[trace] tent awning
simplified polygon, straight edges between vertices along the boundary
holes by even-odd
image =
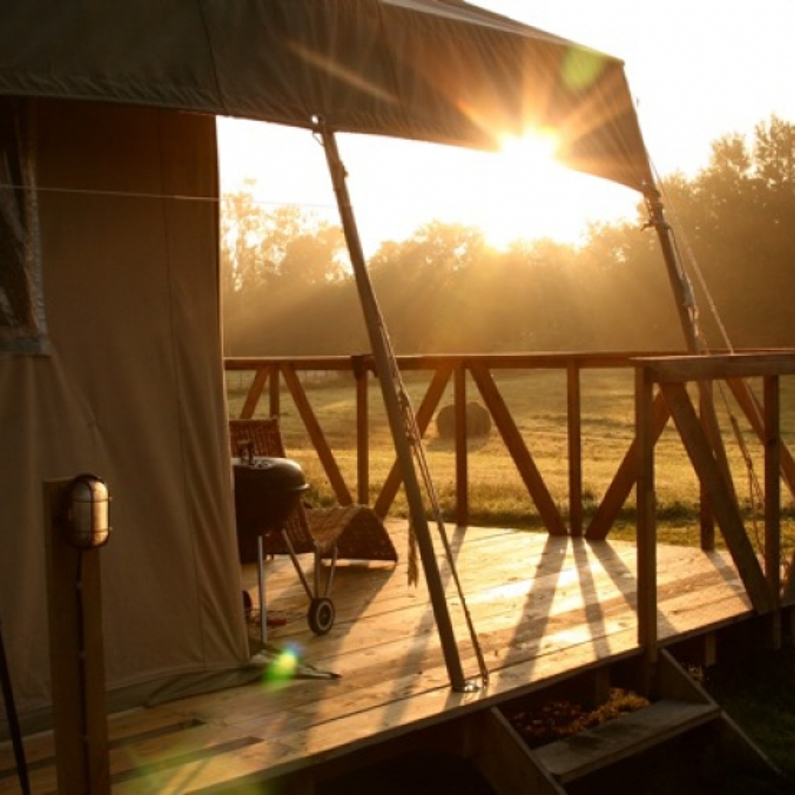
[[[241,117],[308,128],[317,116],[337,131],[394,136],[478,148],[495,148],[501,136],[541,127],[557,134],[560,158],[571,167],[642,190],[652,182],[647,156],[620,60],[457,0],[169,0],[130,0],[122,4],[80,3],[51,4],[40,0],[13,0],[4,4],[0,38],[0,94],[119,102]]]

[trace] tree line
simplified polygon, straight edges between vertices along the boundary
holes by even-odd
[[[645,205],[639,201],[635,220],[591,225],[581,246],[568,245],[547,239],[517,240],[503,251],[492,248],[479,228],[430,220],[404,241],[385,241],[367,263],[396,350],[400,353],[682,349],[684,342],[656,233],[648,227]],[[795,305],[795,125],[774,116],[758,124],[750,141],[740,134],[727,134],[713,142],[708,165],[690,179],[678,172],[660,180],[661,196],[700,309],[700,325],[711,348],[744,347],[791,346]],[[221,250],[226,355],[350,354],[370,350],[341,229],[293,205],[266,210],[244,191],[222,197]]]

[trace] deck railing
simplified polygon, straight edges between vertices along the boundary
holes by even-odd
[[[691,356],[626,352],[596,354],[588,353],[465,355],[422,355],[397,357],[402,374],[423,370],[432,374],[416,412],[417,426],[424,435],[451,381],[454,407],[455,520],[460,526],[470,523],[469,464],[466,413],[468,380],[474,383],[549,534],[605,539],[636,484],[640,590],[639,621],[647,641],[654,637],[655,445],[671,418],[697,475],[701,490],[701,546],[706,549],[714,547],[714,524],[718,524],[755,607],[762,613],[777,607],[781,598],[795,600],[795,579],[781,586],[780,483],[782,478],[795,496],[795,462],[781,439],[779,423],[779,377],[795,374],[795,351],[764,351],[727,355]],[[249,371],[254,373],[239,415],[247,419],[255,414],[280,415],[283,384],[287,388],[339,503],[370,502],[370,457],[368,383],[376,375],[372,356],[363,356],[227,358],[226,372]],[[581,376],[585,370],[620,369],[635,373],[636,432],[609,485],[586,525],[583,504]],[[495,379],[494,373],[521,370],[555,370],[565,373],[568,470],[568,512],[564,514],[552,496]],[[713,383],[725,382],[764,450],[764,548],[762,569],[743,521],[710,403]],[[310,401],[304,381],[308,373],[348,372],[353,375],[356,437],[356,485],[352,488],[345,480]],[[386,516],[400,487],[402,478],[395,462],[372,504],[378,515]],[[749,388],[748,378],[762,379],[762,400]],[[695,391],[699,396],[697,410],[690,395]]]
[[[782,590],[781,521],[781,478],[793,489],[793,460],[780,435],[780,377],[795,374],[795,357],[790,353],[760,353],[716,356],[642,357],[635,362],[636,448],[634,474],[637,481],[638,621],[640,644],[653,655],[657,647],[655,445],[663,416],[672,418],[702,487],[702,547],[710,548],[714,542],[713,521],[717,523],[755,611],[772,614],[795,597],[792,567]],[[763,445],[764,542],[761,562],[747,532],[720,443],[710,420],[713,383],[720,381],[727,383]],[[758,400],[748,386],[749,378],[762,378],[762,401]],[[698,410],[687,387],[697,385]]]
[[[466,525],[470,517],[470,500],[466,411],[468,376],[475,385],[547,529],[554,534],[583,534],[582,425],[580,377],[583,370],[632,368],[633,353],[587,354],[566,354],[425,355],[397,357],[401,372],[405,374],[420,371],[431,372],[430,382],[416,409],[417,424],[421,433],[425,434],[448,386],[452,380],[455,423],[455,522]],[[283,386],[287,388],[337,500],[344,504],[354,501],[368,503],[370,493],[369,382],[376,374],[372,357],[363,355],[350,357],[277,357],[229,358],[224,362],[227,372],[248,371],[254,374],[238,416],[249,419],[256,413],[274,416],[281,415]],[[568,462],[568,528],[554,501],[495,381],[494,373],[519,370],[556,370],[566,373]],[[354,489],[345,481],[311,403],[302,375],[321,373],[348,373],[353,376],[356,437],[356,484]],[[374,502],[375,511],[383,516],[387,514],[401,484],[400,472],[393,466]],[[610,516],[599,516],[598,522],[588,531],[605,534],[610,524]]]

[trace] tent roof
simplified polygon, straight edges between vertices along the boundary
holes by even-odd
[[[119,102],[242,117],[310,128],[318,117],[334,130],[385,135],[480,148],[496,148],[501,135],[539,126],[557,131],[560,158],[570,166],[642,190],[652,182],[647,156],[620,60],[457,0],[168,0],[128,0],[124,3],[51,3],[44,0],[10,0],[4,4],[0,40],[0,94]]]

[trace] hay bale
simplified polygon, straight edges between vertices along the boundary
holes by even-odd
[[[472,401],[467,404],[466,410],[467,420],[467,431],[469,436],[484,436],[488,435],[491,429],[492,422],[490,413],[486,408],[476,401]]]
[[[487,409],[476,401],[470,401],[466,407],[467,435],[471,437],[487,436],[491,429],[491,417]],[[436,424],[438,436],[444,439],[452,439],[455,434],[455,407],[451,404],[447,404],[440,409],[436,417]]]

